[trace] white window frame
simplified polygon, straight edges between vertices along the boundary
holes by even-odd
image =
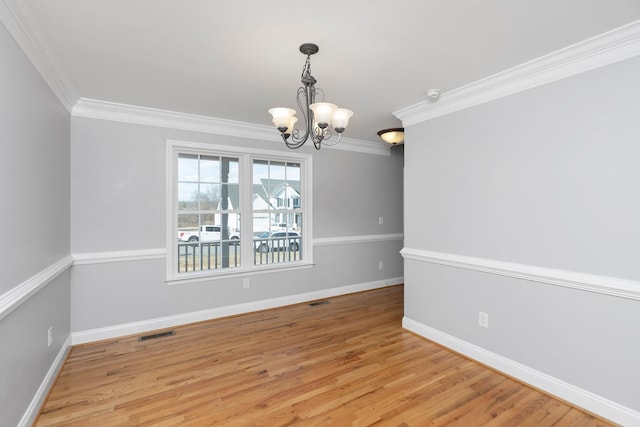
[[[313,266],[312,201],[312,155],[296,152],[287,152],[195,142],[167,139],[166,144],[166,247],[166,281],[170,284],[243,276],[262,272],[306,268]],[[177,274],[178,249],[177,244],[177,162],[178,154],[191,152],[208,155],[219,155],[239,158],[240,190],[241,257],[242,263],[241,267],[200,271]],[[301,210],[303,214],[302,243],[303,260],[259,265],[253,265],[253,248],[252,173],[252,164],[254,160],[269,160],[301,163],[301,185],[302,197]]]

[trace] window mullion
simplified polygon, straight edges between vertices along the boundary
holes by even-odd
[[[240,193],[241,229],[241,254],[242,266],[246,268],[253,264],[253,231],[252,190],[253,186],[252,181],[252,166],[251,168],[252,158],[249,154],[240,156],[241,161],[240,166]]]

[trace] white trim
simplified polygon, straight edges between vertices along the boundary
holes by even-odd
[[[84,98],[80,98],[72,110],[72,116],[150,126],[245,138],[267,141],[280,144],[284,147],[284,143],[276,130],[271,126],[254,124],[205,116],[130,105]],[[337,149],[379,155],[390,156],[390,148],[379,142],[360,140],[342,137],[341,142],[334,146],[325,145],[323,148]]]
[[[73,257],[68,255],[6,292],[0,296],[0,320],[17,308],[68,268],[72,265]]]
[[[35,21],[24,2],[17,0],[0,0],[0,19],[21,49],[68,112],[71,113],[73,106],[79,98],[75,89],[68,79],[55,57],[49,48],[37,25],[33,25]]]
[[[125,324],[117,325],[72,333],[72,341],[73,345],[137,334],[150,331],[172,327],[224,317],[248,313],[321,299],[392,286],[403,282],[403,277],[396,277],[365,283],[344,286],[275,298],[204,310]]]
[[[399,240],[403,240],[405,234],[401,233],[395,233],[391,234],[363,235],[317,238],[313,240],[313,246],[328,246],[348,244],[353,244]]]
[[[438,101],[426,101],[404,108],[392,113],[402,121],[405,127],[458,111],[572,76],[640,55],[640,20],[559,50],[477,81],[442,94]]]
[[[438,264],[510,277],[586,291],[635,300],[640,300],[640,282],[634,280],[595,275],[508,262],[436,252],[407,248],[403,248],[400,253],[407,259]]]
[[[84,253],[77,253],[73,254],[73,265],[86,265],[108,263],[138,261],[162,259],[166,258],[167,252],[166,248],[152,248],[148,249],[126,250]],[[354,244],[400,240],[404,238],[403,233],[392,233],[390,234],[347,236],[322,238],[313,239],[313,246],[328,246],[348,244]],[[263,273],[266,270],[250,271],[245,271],[241,274]],[[205,279],[212,279],[208,275]]]
[[[127,250],[103,252],[85,253],[73,254],[74,265],[99,264],[103,263],[124,262],[162,259],[166,258],[166,248],[155,248],[153,249]]]
[[[416,321],[404,316],[402,323],[403,328],[455,351],[550,394],[612,421],[623,425],[632,426],[640,426],[640,413],[617,403],[544,373],[514,361]]]
[[[240,212],[243,230],[251,229],[251,214],[253,210],[250,200],[253,193],[252,175],[251,171],[253,159],[270,159],[289,162],[298,162],[301,166],[301,190],[303,197],[300,212],[304,216],[306,225],[303,232],[302,249],[305,258],[298,263],[287,262],[281,264],[281,268],[294,267],[301,265],[306,266],[313,264],[313,237],[312,222],[313,209],[312,202],[313,156],[309,154],[300,152],[289,152],[196,142],[166,139],[166,215],[167,219],[166,242],[176,242],[177,218],[177,205],[175,201],[177,197],[177,169],[178,157],[180,153],[212,153],[216,155],[222,153],[238,158],[240,181]],[[240,274],[252,271],[262,270],[262,267],[254,265],[244,265],[240,268],[210,270],[188,275],[177,272],[177,245],[167,249],[166,278],[166,283],[176,283],[198,281]],[[251,237],[245,234],[240,238],[241,248],[241,259],[251,260],[253,253],[253,245],[245,245]]]
[[[71,349],[71,335],[69,335],[65,341],[35,394],[18,425],[18,427],[27,427],[32,426],[39,414],[41,408],[47,397],[49,392],[55,381],[59,372],[62,368]]]
[[[224,279],[228,279],[234,277],[246,277],[261,274],[283,272],[288,272],[303,269],[312,268],[315,264],[307,262],[292,262],[290,263],[270,264],[266,265],[252,266],[248,268],[235,268],[211,270],[189,274],[171,279],[164,279],[168,286],[177,285]],[[211,274],[214,270],[215,274]]]

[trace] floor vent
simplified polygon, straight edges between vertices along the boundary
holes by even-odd
[[[329,301],[325,300],[323,301],[318,301],[310,303],[309,306],[316,306],[320,305],[329,304]]]
[[[140,336],[137,341],[144,341],[168,336],[172,336],[176,334],[174,330],[169,330],[171,331],[166,331],[148,335]]]

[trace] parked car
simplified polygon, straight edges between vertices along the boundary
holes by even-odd
[[[255,237],[254,238],[254,245],[257,252],[265,253],[270,251],[286,249],[284,250],[299,251],[302,236],[298,233],[289,231],[290,232],[264,232]]]
[[[199,241],[208,242],[217,241],[221,240],[221,227],[216,225],[202,225],[199,230],[198,228],[186,230],[178,230],[178,240],[184,242],[189,242],[194,243]],[[238,240],[240,235],[236,232],[230,232],[228,237],[232,240]]]

